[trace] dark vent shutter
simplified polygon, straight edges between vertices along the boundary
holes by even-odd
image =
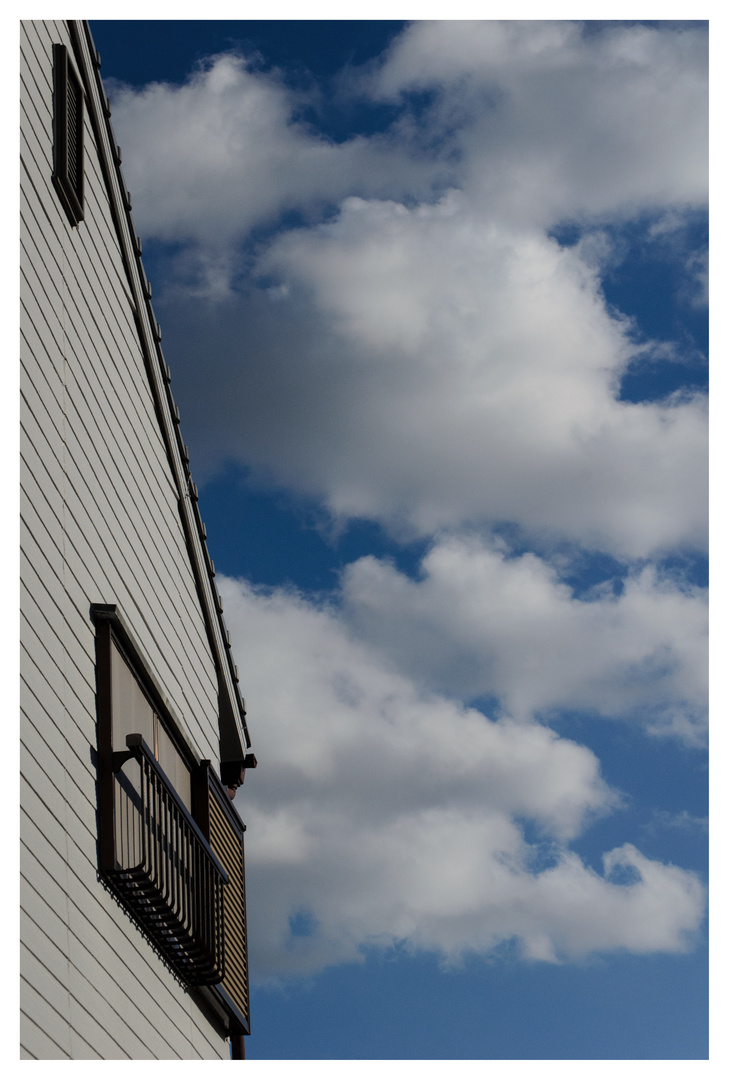
[[[69,182],[80,201],[83,162],[82,157],[82,146],[83,100],[79,86],[74,78],[68,78],[67,83],[68,152],[68,178]]]
[[[53,48],[54,82],[54,163],[53,182],[62,204],[71,224],[76,226],[84,217],[83,122],[83,93],[80,81],[70,62],[66,47],[56,43]]]

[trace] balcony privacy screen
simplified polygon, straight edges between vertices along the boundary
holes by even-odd
[[[229,880],[225,892],[225,975],[218,989],[225,996],[226,1004],[233,1007],[244,1030],[248,1030],[249,1020],[249,999],[243,837],[245,828],[220,783],[211,771],[210,776],[210,845],[229,875]]]

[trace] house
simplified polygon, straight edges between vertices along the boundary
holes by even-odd
[[[180,425],[127,192],[90,29],[85,21],[29,21],[21,24],[21,1052],[22,1058],[241,1059],[249,1022],[242,823],[231,801],[248,768],[255,766],[240,689]]]

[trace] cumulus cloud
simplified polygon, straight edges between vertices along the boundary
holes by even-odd
[[[577,599],[554,568],[531,552],[513,559],[504,546],[474,538],[453,537],[435,544],[423,560],[420,579],[412,580],[387,563],[368,556],[347,567],[343,581],[343,597],[349,623],[367,641],[423,687],[466,698],[498,697],[511,715],[521,720],[563,709],[585,710],[627,719],[654,733],[669,733],[693,743],[704,738],[706,725],[707,611],[705,591],[661,578],[650,565],[628,576],[617,595],[611,583]]]
[[[702,921],[703,889],[694,875],[645,857],[629,843],[604,855],[602,874],[586,865],[568,846],[592,818],[616,807],[620,797],[601,780],[598,762],[590,751],[537,724],[491,719],[446,697],[424,692],[350,633],[340,615],[283,590],[265,593],[228,578],[221,587],[251,709],[256,715],[256,750],[263,768],[250,775],[243,793],[248,831],[249,897],[253,970],[256,978],[315,971],[326,965],[359,957],[364,947],[397,945],[434,951],[452,963],[468,952],[486,953],[503,942],[514,942],[523,956],[551,962],[619,948],[635,952],[680,951],[686,947]],[[542,840],[525,841],[523,822],[532,822]]]
[[[461,186],[497,213],[548,225],[559,219],[635,213],[640,208],[668,205],[684,206],[704,204],[707,192],[707,37],[704,28],[662,29],[616,24],[590,34],[589,24],[567,22],[459,20],[417,22],[398,38],[368,84],[372,94],[396,101],[414,89],[435,94],[427,117],[430,128],[449,133],[462,158]]]
[[[333,516],[381,519],[392,529],[424,535],[466,523],[518,522],[527,531],[565,536],[578,543],[632,557],[675,546],[702,546],[705,541],[705,405],[701,398],[641,405],[617,400],[620,377],[636,350],[626,322],[606,311],[597,272],[575,248],[565,249],[541,231],[511,228],[487,216],[454,191],[432,207],[350,198],[330,223],[286,233],[274,240],[256,266],[263,286],[227,303],[191,309],[185,300],[167,306],[175,351],[188,372],[195,444],[211,463],[231,455],[272,476],[277,483],[324,499]],[[197,356],[207,357],[208,403],[200,392]],[[224,401],[216,387],[227,386]]]
[[[437,172],[412,157],[405,145],[392,136],[356,137],[337,145],[297,118],[308,101],[287,88],[277,72],[264,73],[256,68],[255,58],[228,53],[208,58],[182,85],[153,83],[141,89],[113,84],[115,133],[124,143],[126,176],[135,196],[135,222],[144,235],[168,241],[194,242],[202,264],[214,251],[221,260],[232,245],[244,238],[251,229],[274,221],[286,210],[315,213],[355,191],[364,194],[428,192]],[[229,276],[234,276],[236,267],[229,265]]]

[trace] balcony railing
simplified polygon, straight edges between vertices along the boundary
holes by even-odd
[[[139,734],[131,734],[126,737],[127,751],[112,753],[112,770],[115,777],[114,868],[106,870],[126,902],[167,961],[186,983],[199,986],[217,984],[225,977],[224,906],[224,887],[228,881],[228,875],[147,745]]]

